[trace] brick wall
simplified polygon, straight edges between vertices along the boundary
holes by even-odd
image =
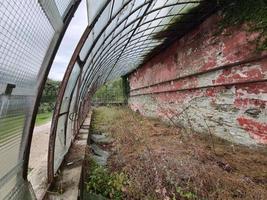
[[[249,145],[262,143],[267,145],[267,52],[256,52],[256,41],[258,34],[247,31],[247,25],[242,25],[228,28],[218,33],[218,25],[219,17],[215,15],[208,19],[194,30],[176,42],[129,75],[130,89],[129,105],[133,110],[137,110],[142,114],[148,116],[157,117],[184,127],[190,127],[196,131],[202,133],[206,133],[209,131],[216,135],[234,142]]]

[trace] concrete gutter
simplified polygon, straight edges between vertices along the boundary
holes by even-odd
[[[68,199],[70,200],[79,199],[80,193],[80,184],[82,177],[82,166],[84,161],[87,145],[88,140],[89,130],[91,119],[92,112],[89,112],[84,122],[82,127],[87,127],[80,129],[78,134],[72,144],[69,151],[66,156],[58,172],[58,174],[55,178],[50,188],[45,195],[44,199],[49,200],[57,200]]]

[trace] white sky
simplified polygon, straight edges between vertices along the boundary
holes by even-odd
[[[69,62],[75,48],[80,38],[86,27],[88,22],[87,19],[87,15],[86,2],[87,1],[83,0],[79,6],[79,7],[66,32],[58,51],[56,56],[49,74],[49,78],[56,80],[62,80],[63,77],[67,66]]]

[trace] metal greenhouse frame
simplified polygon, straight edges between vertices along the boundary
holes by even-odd
[[[88,8],[88,18],[89,22],[73,54],[60,87],[52,122],[49,144],[48,161],[48,183],[52,182],[55,175],[90,108],[90,101],[93,94],[99,87],[108,81],[127,74],[139,67],[145,60],[159,51],[197,25],[217,10],[216,1],[203,0],[87,0]],[[3,0],[0,4],[0,64],[0,90],[1,94],[0,103],[0,129],[10,124],[12,119],[20,116],[20,130],[8,129],[11,135],[4,138],[0,137],[0,158],[2,162],[7,161],[12,148],[16,150],[18,159],[15,158],[4,166],[0,166],[0,198],[17,199],[29,193],[27,177],[30,149],[35,120],[44,85],[51,67],[52,63],[65,32],[81,0],[46,0],[30,1]]]
[[[62,160],[58,160],[55,155],[57,144],[57,139],[60,132],[59,124],[63,119],[65,128],[70,123],[69,115],[75,115],[74,120],[76,118],[75,129],[76,134],[89,109],[91,95],[98,88],[109,80],[125,75],[138,67],[144,61],[147,56],[157,48],[162,48],[172,41],[182,36],[191,28],[200,23],[217,9],[215,1],[195,1],[185,0],[181,1],[173,0],[111,0],[103,1],[99,5],[96,0],[88,0],[89,23],[77,46],[69,64],[63,80],[56,104],[50,137],[48,175],[51,182]],[[176,28],[176,36],[157,39],[156,36],[167,30],[174,24],[181,24],[184,29],[180,30]],[[185,21],[181,20],[183,16],[196,16],[197,14],[198,18]],[[75,137],[67,134],[67,128],[64,129],[63,138],[60,139],[65,141],[67,137]],[[69,97],[67,109],[62,110],[66,96]],[[74,79],[71,93],[68,90],[70,79]],[[196,12],[189,12],[196,7],[202,7]],[[80,72],[73,73],[75,70]],[[70,108],[73,103],[73,109]],[[64,152],[64,146],[61,151]],[[94,7],[89,6],[94,4]]]
[[[0,60],[1,65],[0,70],[0,103],[1,107],[0,118],[0,127],[9,131],[9,136],[5,138],[2,132],[0,136],[0,155],[1,163],[6,163],[5,165],[1,164],[0,168],[1,172],[0,177],[0,199],[26,199],[31,197],[27,181],[28,166],[31,141],[34,125],[39,103],[45,83],[55,55],[73,15],[81,1],[77,0],[59,1],[61,0],[49,1],[42,0],[36,1],[32,1],[28,0],[24,1],[9,1],[5,0],[0,3],[0,49],[1,53]],[[16,130],[12,127],[10,129],[8,124],[15,124],[18,114],[21,113],[21,117],[20,128]],[[3,91],[11,91],[8,93]],[[13,154],[8,153],[13,151]]]

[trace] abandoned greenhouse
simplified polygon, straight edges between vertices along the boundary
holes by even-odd
[[[115,199],[158,200],[227,199],[267,200],[267,0],[56,0],[0,0],[0,199],[52,199]]]

